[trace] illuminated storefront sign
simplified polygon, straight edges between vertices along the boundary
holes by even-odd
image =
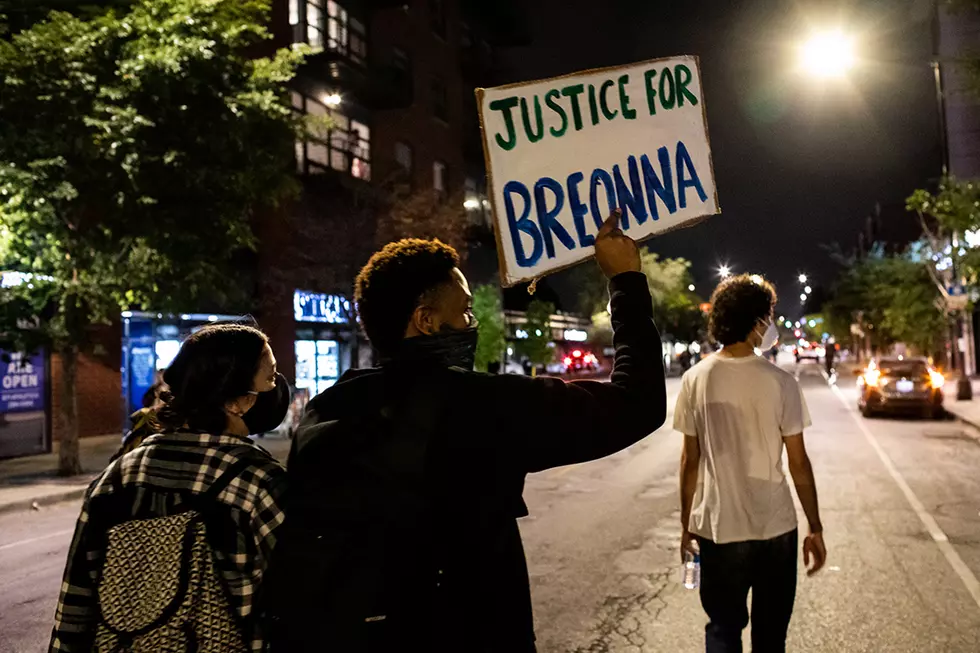
[[[350,311],[350,302],[341,295],[333,295],[297,290],[294,293],[294,320],[301,322],[312,322],[334,324],[348,324],[351,320]]]

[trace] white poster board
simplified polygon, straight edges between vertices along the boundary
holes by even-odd
[[[636,241],[687,225],[719,212],[698,60],[690,55],[577,73],[557,78],[476,90],[503,286],[511,286],[570,266],[592,256],[595,233],[614,207],[623,209],[623,231]]]

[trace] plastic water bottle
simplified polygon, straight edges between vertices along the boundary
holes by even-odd
[[[684,561],[684,565],[682,571],[682,583],[685,588],[689,590],[693,590],[698,588],[700,583],[700,558],[699,554],[693,554],[690,552],[685,552]]]

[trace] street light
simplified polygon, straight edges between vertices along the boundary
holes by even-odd
[[[853,39],[839,30],[829,30],[824,32],[814,33],[802,46],[800,52],[800,62],[803,68],[816,77],[828,79],[843,77],[854,65],[856,60]]]
[[[803,284],[807,282],[807,275],[805,274],[800,274],[798,278],[800,283]]]
[[[690,284],[688,287],[688,289],[690,292],[694,292],[695,290],[695,286],[694,284]]]
[[[718,270],[719,276],[724,279],[731,275],[731,271],[729,265],[721,265]]]
[[[805,302],[807,299],[807,294],[803,293],[801,293],[800,298],[801,302]]]
[[[806,294],[810,294],[812,290],[810,286],[806,286],[804,290],[804,291]]]

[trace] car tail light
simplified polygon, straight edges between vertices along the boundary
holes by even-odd
[[[930,369],[929,372],[930,383],[934,389],[939,389],[943,387],[945,382],[944,376],[940,373],[934,370]]]
[[[564,359],[564,363],[566,366],[570,366],[572,363],[572,359],[569,357],[565,357]]]
[[[869,369],[865,371],[864,377],[865,383],[869,386],[877,388],[881,374],[880,370],[876,369]]]

